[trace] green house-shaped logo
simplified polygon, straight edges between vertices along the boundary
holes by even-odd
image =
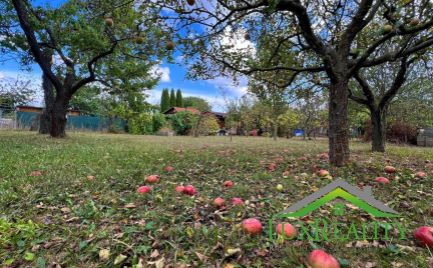
[[[341,198],[355,206],[365,211],[371,215],[377,217],[399,217],[398,213],[373,197],[371,190],[371,187],[365,187],[363,191],[341,179],[337,179],[331,183],[279,213],[272,218],[302,217],[307,215],[311,212],[315,210],[337,198]],[[334,215],[339,215],[336,213],[344,213],[344,208],[337,206],[334,209]]]

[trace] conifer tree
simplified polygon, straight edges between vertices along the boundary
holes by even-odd
[[[176,97],[174,89],[172,89],[170,93],[170,107],[176,107]]]
[[[161,101],[160,105],[161,113],[165,112],[166,111],[170,108],[170,98],[168,89],[164,89],[162,92]]]
[[[181,107],[185,106],[183,104],[183,100],[182,93],[180,89],[178,89],[176,93],[176,105],[177,107]]]

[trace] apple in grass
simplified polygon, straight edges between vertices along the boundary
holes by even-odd
[[[185,188],[184,186],[180,185],[175,187],[175,191],[178,193],[183,193]]]
[[[384,184],[388,184],[389,182],[390,181],[386,178],[384,177],[377,177],[376,179],[375,177],[375,182],[376,182]]]
[[[234,205],[243,205],[244,203],[244,201],[240,198],[232,198],[231,200],[231,204]]]
[[[417,240],[418,243],[423,246],[426,246],[433,249],[433,227],[426,226],[422,226],[415,230],[415,235],[414,235]]]
[[[184,187],[183,193],[191,196],[195,195],[197,192],[197,191],[194,186],[190,185],[188,185]]]
[[[248,234],[255,235],[261,233],[263,228],[261,223],[260,220],[259,220],[255,218],[247,218],[249,219],[245,219],[242,223],[242,229]]]
[[[415,177],[420,178],[425,178],[426,177],[426,173],[424,172],[417,172],[415,175]]]
[[[326,170],[322,170],[324,169],[320,170],[319,169],[318,175],[321,177],[325,177],[329,175],[329,172]]]
[[[218,197],[214,199],[213,203],[216,207],[220,208],[220,207],[224,206],[225,202],[225,200],[223,198],[219,197]]]
[[[223,184],[223,186],[229,188],[233,186],[233,182],[228,180],[229,181],[225,181]]]
[[[282,223],[278,224],[277,223],[276,230],[278,234],[290,239],[295,237],[297,234],[297,232],[295,228],[292,224],[288,223],[286,223],[280,224]]]
[[[284,188],[282,184],[278,184],[276,187],[277,190],[279,191],[283,191]]]
[[[163,169],[167,172],[173,172],[174,171],[174,167],[170,166],[167,166]]]
[[[396,168],[392,166],[386,166],[385,165],[384,170],[387,174],[392,174],[396,172]]]
[[[270,163],[268,166],[268,170],[271,171],[271,172],[276,170],[277,166],[277,164],[275,163]]]
[[[155,183],[159,182],[159,178],[160,179],[158,175],[150,175],[146,178],[146,182],[151,183]]]
[[[308,258],[308,262],[311,267],[314,268],[340,268],[340,264],[339,263],[333,256],[326,253],[325,251],[321,250],[313,250],[310,254]]]
[[[140,186],[137,190],[138,193],[142,195],[143,195],[151,191],[151,188],[148,186]]]

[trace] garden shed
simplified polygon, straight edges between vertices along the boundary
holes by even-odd
[[[433,147],[433,128],[426,128],[424,129],[419,129],[418,131],[417,140],[417,144],[418,146],[429,147]]]

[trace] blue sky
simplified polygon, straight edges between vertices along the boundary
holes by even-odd
[[[246,91],[246,81],[242,78],[240,84],[234,85],[230,79],[226,78],[218,78],[211,80],[204,80],[192,81],[185,78],[187,71],[185,67],[178,64],[170,64],[166,62],[162,62],[157,69],[161,76],[160,82],[154,90],[150,91],[148,101],[154,104],[159,103],[161,92],[163,88],[168,88],[181,89],[184,96],[195,96],[207,99],[215,111],[223,111],[225,102],[222,93],[223,91],[226,97],[235,98],[242,96]],[[38,65],[33,65],[30,72],[23,71],[18,63],[14,61],[8,61],[0,65],[0,80],[9,77],[15,77],[20,76],[32,79],[36,88],[40,88],[41,80],[41,71]],[[56,1],[37,0],[32,3],[41,4],[48,2],[52,5],[61,4],[64,0]],[[33,104],[41,106],[42,94],[40,91]],[[177,51],[174,56],[176,58],[183,56]]]

